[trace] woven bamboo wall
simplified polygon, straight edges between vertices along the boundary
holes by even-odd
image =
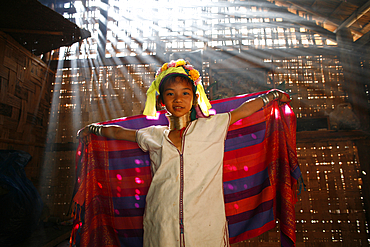
[[[295,208],[296,214],[296,247],[319,246],[354,246],[352,247],[368,246],[368,228],[366,220],[362,187],[363,182],[360,175],[362,169],[359,162],[358,151],[355,139],[362,138],[352,132],[336,132],[326,131],[324,132],[309,132],[298,135],[297,144],[297,151],[298,159],[302,173],[303,180],[306,186],[306,191],[302,189],[301,193],[298,196],[298,201]],[[278,227],[253,239],[231,245],[234,247],[249,247],[280,246],[279,228]],[[343,138],[342,135],[353,136]]]
[[[50,107],[51,95],[50,91],[55,77],[53,72],[49,70],[43,61],[22,47],[9,36],[0,31],[0,149],[13,150],[22,150],[27,152],[32,155],[32,159],[25,169],[28,178],[38,187],[45,145]]]
[[[275,84],[275,88],[280,83],[285,82],[284,89],[291,94],[293,100],[291,103],[297,118],[318,117],[328,116],[331,111],[333,111],[338,104],[345,102],[346,94],[343,90],[343,86],[344,80],[342,67],[337,56],[327,55],[308,55],[306,56],[297,56],[278,59],[271,61],[266,61],[275,67],[274,72],[270,72],[269,76]]]
[[[323,138],[320,140],[299,142],[297,145],[297,150],[300,166],[304,180],[307,186],[307,191],[301,193],[296,208],[297,230],[297,242],[310,242],[321,243],[325,246],[368,246],[368,233],[362,189],[362,181],[360,174],[362,170],[359,162],[358,149],[354,140],[350,138],[341,138],[333,139]]]

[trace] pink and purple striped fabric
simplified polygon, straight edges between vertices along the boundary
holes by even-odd
[[[230,244],[255,237],[275,227],[276,218],[280,220],[281,238],[282,246],[295,246],[295,188],[296,182],[300,175],[300,170],[297,163],[295,138],[296,122],[295,116],[288,104],[279,105],[277,101],[273,103],[247,118],[241,120],[230,126],[225,145],[224,168],[224,193],[226,212],[229,225]],[[123,141],[111,140],[91,135],[91,140],[89,144],[80,143],[77,153],[76,182],[74,200],[75,206],[74,214],[75,218],[71,241],[78,246],[142,246],[143,231],[142,226],[142,220],[145,204],[145,198],[151,181],[149,153],[144,153],[135,143]],[[115,124],[130,128],[137,129],[153,125],[167,125],[167,120],[162,111],[158,119],[148,119],[144,116],[137,116],[109,121],[101,124]],[[227,112],[238,107],[241,103],[264,92],[211,101],[215,113]]]

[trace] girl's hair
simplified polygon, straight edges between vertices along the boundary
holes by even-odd
[[[159,87],[159,94],[157,100],[159,104],[163,104],[163,94],[165,86],[165,85],[174,83],[175,81],[176,83],[176,78],[180,78],[178,79],[182,82],[186,82],[192,86],[193,96],[193,102],[196,102],[196,87],[195,87],[193,82],[188,78],[184,76],[172,76],[167,79],[163,80]]]

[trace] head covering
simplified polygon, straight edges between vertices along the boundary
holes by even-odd
[[[202,84],[200,75],[198,71],[194,69],[192,65],[188,64],[185,60],[181,59],[178,60],[169,62],[164,64],[157,72],[155,80],[152,83],[147,92],[147,98],[143,114],[149,116],[156,116],[156,93],[160,94],[159,93],[159,88],[162,82],[170,77],[175,76],[183,76],[189,78],[193,82],[196,89],[196,94],[198,95],[197,100],[199,107],[205,116],[210,115],[208,110],[212,107],[206,95]]]

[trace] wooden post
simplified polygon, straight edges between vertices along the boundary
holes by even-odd
[[[343,88],[348,95],[348,101],[352,104],[353,110],[356,115],[360,119],[361,129],[365,130],[369,130],[369,105],[367,101],[364,85],[361,80],[361,70],[360,63],[358,59],[360,57],[355,48],[351,32],[348,28],[344,28],[337,31],[337,40],[339,51],[339,57],[342,65],[343,71],[344,81]]]

